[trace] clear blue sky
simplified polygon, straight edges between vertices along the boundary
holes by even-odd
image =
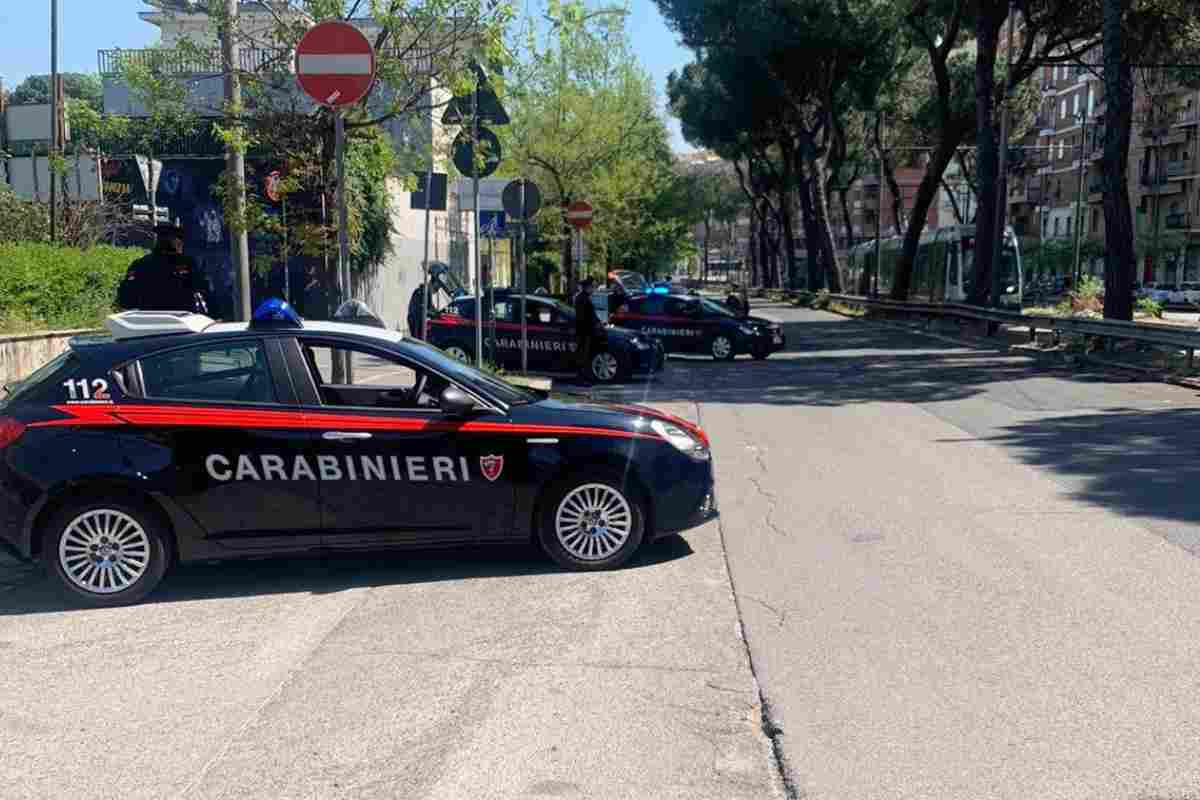
[[[59,0],[60,70],[66,72],[95,72],[97,68],[97,50],[109,48],[135,48],[148,46],[157,39],[157,28],[140,20],[136,13],[150,9],[140,0]],[[5,44],[0,49],[0,75],[9,89],[31,74],[42,74],[50,72],[49,23],[49,0],[0,0],[0,28],[5,34]],[[652,0],[631,0],[632,12],[627,22],[634,48],[643,64],[654,78],[661,103],[665,102],[666,75],[673,69],[678,69],[691,60],[689,52],[678,45],[673,34],[668,30]],[[674,149],[683,151],[692,149],[681,138],[677,121],[670,119]]]

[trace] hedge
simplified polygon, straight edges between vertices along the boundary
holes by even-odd
[[[117,286],[131,262],[146,252],[140,249],[97,246],[86,250],[39,243],[0,243],[0,331],[11,332],[32,330],[89,328],[98,326],[113,309]]]

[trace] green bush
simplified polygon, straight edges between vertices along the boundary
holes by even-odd
[[[105,245],[83,250],[40,243],[0,243],[0,330],[65,329],[97,327],[113,309],[117,286],[131,262],[145,253],[142,249],[120,248]]]
[[[815,294],[807,290],[801,290],[794,295],[793,304],[799,307],[811,307],[816,298]]]
[[[1136,307],[1137,312],[1162,319],[1164,310],[1162,304],[1149,297],[1142,297],[1137,300]]]
[[[814,309],[826,309],[829,307],[831,300],[829,291],[825,289],[821,289],[816,295],[811,304]]]

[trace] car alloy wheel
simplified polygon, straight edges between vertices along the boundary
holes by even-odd
[[[719,360],[728,360],[733,358],[734,350],[732,341],[726,336],[719,335],[712,340],[711,351],[714,359]]]
[[[587,562],[600,561],[609,558],[619,551],[632,534],[634,522],[633,514],[628,501],[617,489],[602,483],[590,483],[580,486],[567,494],[559,503],[555,516],[555,530],[558,542],[569,556]]]
[[[463,348],[456,345],[451,345],[445,349],[445,352],[452,357],[463,362],[469,361],[467,352]]]
[[[615,355],[607,351],[595,355],[592,359],[591,364],[591,370],[594,378],[602,382],[610,382],[615,380],[620,370],[620,366]]]
[[[58,552],[59,565],[64,576],[76,587],[85,592],[102,595],[115,594],[132,588],[146,573],[151,559],[151,541],[144,527],[129,515],[115,509],[99,508],[87,511],[70,521],[59,539]]]

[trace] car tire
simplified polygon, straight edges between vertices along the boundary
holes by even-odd
[[[169,561],[169,547],[166,529],[158,515],[141,506],[124,502],[91,500],[72,503],[57,511],[44,526],[43,559],[62,592],[73,601],[92,607],[114,607],[132,604],[141,600],[157,586],[165,574]]]
[[[588,366],[588,373],[592,380],[599,383],[614,383],[619,381],[625,376],[627,369],[620,355],[607,348],[604,348],[592,354]]]
[[[752,351],[752,355],[755,360],[765,360],[771,355],[771,351],[768,347],[762,346],[758,346]]]
[[[733,361],[736,355],[736,349],[734,341],[731,337],[725,334],[718,334],[711,340],[709,348],[710,352],[715,361]]]
[[[645,534],[646,506],[641,492],[627,480],[615,475],[574,475],[558,482],[548,489],[539,510],[538,539],[543,550],[559,565],[572,571],[597,571],[617,568],[627,563],[641,545]]]

